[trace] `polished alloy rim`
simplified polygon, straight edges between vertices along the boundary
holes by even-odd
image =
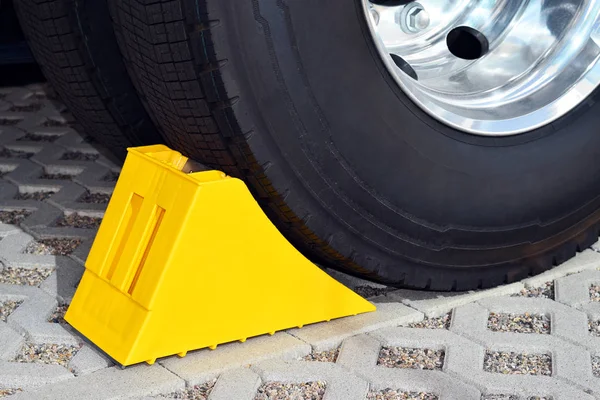
[[[433,117],[457,129],[475,134],[497,136],[521,133],[543,126],[566,114],[584,100],[600,84],[600,0],[361,0],[368,25],[382,59],[397,83],[410,98]]]

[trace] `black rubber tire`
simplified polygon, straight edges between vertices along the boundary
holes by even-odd
[[[83,128],[85,132],[104,145],[123,160],[128,146],[160,143],[164,142],[148,116],[129,78],[115,38],[106,2],[91,0],[14,0],[20,22],[33,52],[46,78]]]
[[[412,103],[394,82],[376,53],[359,0],[109,0],[114,26],[131,77],[161,129],[176,148],[198,160],[246,180],[264,210],[292,243],[320,263],[392,285],[440,290],[461,290],[494,286],[538,273],[570,258],[597,240],[600,214],[600,115],[596,93],[568,116],[538,130],[515,136],[497,138],[468,135],[437,122]]]

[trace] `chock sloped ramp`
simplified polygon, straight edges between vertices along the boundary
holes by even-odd
[[[78,331],[123,366],[144,362],[152,364],[157,358],[175,354],[183,357],[187,351],[239,340],[285,329],[375,310],[373,305],[330,277],[301,254],[284,238],[265,215],[243,182],[217,171],[182,172],[188,158],[161,145],[130,149],[119,179],[86,263],[86,270],[64,319]]]

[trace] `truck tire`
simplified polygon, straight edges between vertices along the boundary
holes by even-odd
[[[120,158],[124,158],[127,146],[159,143],[163,141],[137,96],[126,70],[115,39],[106,2],[87,0],[16,0],[16,7],[20,22],[36,59],[46,78],[86,132]]]
[[[597,240],[600,220],[600,110],[597,90],[556,119],[516,134],[473,134],[434,117],[400,86],[387,65],[393,61],[402,69],[409,63],[400,57],[382,58],[360,0],[108,0],[117,38],[132,80],[158,125],[175,148],[197,160],[245,180],[266,213],[288,239],[316,262],[390,285],[437,290],[461,290],[490,287],[542,272],[574,256]],[[482,56],[454,47],[462,38],[484,40],[465,29],[448,36],[448,47],[458,58],[473,59]],[[415,84],[420,71],[404,71]],[[480,54],[488,50],[481,41]]]

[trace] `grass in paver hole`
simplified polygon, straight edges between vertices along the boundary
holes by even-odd
[[[312,352],[301,359],[307,361],[328,362],[335,363],[339,354],[339,348],[333,350],[318,352]]]
[[[102,220],[101,218],[95,217],[84,216],[74,213],[64,217],[56,222],[56,226],[61,227],[72,227],[79,228],[96,229],[99,227]]]
[[[102,193],[92,193],[88,191],[76,201],[84,203],[104,204],[108,203],[110,199],[111,195],[112,194]]]
[[[71,254],[81,243],[81,239],[67,238],[53,238],[51,239],[44,239],[32,242],[26,248],[24,252],[25,254],[46,255],[60,255],[65,256]]]
[[[6,224],[17,225],[19,224],[33,212],[31,211],[22,209],[20,210],[4,211],[0,211],[0,223]]]
[[[599,377],[600,377],[600,356],[592,356],[592,371],[594,376]]]
[[[6,322],[8,317],[22,302],[23,301],[19,301],[8,300],[0,302],[0,321],[2,321]]]
[[[511,295],[511,297],[518,297],[541,298],[546,298],[554,300],[554,281],[549,281],[540,286],[536,287],[528,287],[523,289],[518,293]]]
[[[67,305],[59,305],[55,310],[48,320],[48,322],[53,323],[63,324],[67,324],[67,323],[64,319],[64,317],[69,306]]]
[[[214,379],[201,385],[197,385],[182,391],[174,392],[170,394],[166,395],[159,396],[156,398],[163,399],[163,398],[170,399],[193,400],[207,400],[216,382],[216,379]]]
[[[13,125],[15,125],[22,121],[22,118],[0,118],[0,125],[8,126]]]
[[[325,393],[326,383],[321,381],[312,381],[314,382],[298,383],[292,383],[270,382],[260,386],[254,399],[255,400],[321,400]]]
[[[27,152],[23,151],[10,149],[6,148],[3,148],[0,152],[0,158],[16,158],[27,159],[34,155],[36,153],[31,152]]]
[[[22,391],[23,390],[19,388],[15,389],[8,389],[0,388],[0,397],[6,397],[17,393]]]
[[[421,321],[410,323],[407,327],[414,328],[437,329],[449,329],[451,322],[451,311],[445,315],[440,317],[434,318],[426,318]]]
[[[23,141],[44,142],[53,142],[61,136],[59,135],[35,134],[31,133],[27,133],[27,134],[17,139],[17,141]]]
[[[24,345],[20,352],[14,359],[15,362],[48,364],[61,365],[66,367],[69,362],[78,351],[80,346],[65,345],[59,344],[31,344],[29,343]]]
[[[58,173],[54,174],[47,173],[43,173],[39,178],[40,179],[60,180],[70,180],[76,175],[62,174]]]
[[[19,268],[5,267],[0,270],[0,283],[12,284],[17,285],[37,286],[52,274],[53,269],[40,269],[36,268],[32,269],[24,268]]]
[[[417,348],[393,347],[383,347],[380,351],[377,364],[392,368],[403,368],[429,370],[441,370],[443,366],[445,354],[444,350],[423,349]]]
[[[18,193],[14,198],[14,199],[19,200],[28,200],[43,201],[47,199],[51,196],[57,192],[54,191],[36,191],[38,192],[34,192]]]
[[[499,352],[487,351],[484,357],[484,371],[503,374],[530,375],[539,375],[550,376],[552,373],[552,360],[550,355],[546,354],[529,354],[509,352]]]
[[[590,300],[596,302],[600,302],[600,284],[595,284],[590,286],[589,291],[590,296]]]
[[[61,156],[60,160],[84,161],[94,161],[98,159],[100,154],[96,153],[72,152],[66,152]]]
[[[367,393],[367,400],[437,400],[440,398],[436,395],[431,393],[421,392],[409,392],[398,390],[394,390],[390,388],[379,391],[375,391]]]
[[[36,112],[42,109],[42,104],[38,103],[33,104],[23,106],[15,105],[11,107],[8,111],[13,112]]]
[[[523,314],[491,313],[489,315],[487,328],[496,332],[532,333],[541,334],[550,334],[550,319],[547,315],[541,314],[531,314],[527,313]]]

